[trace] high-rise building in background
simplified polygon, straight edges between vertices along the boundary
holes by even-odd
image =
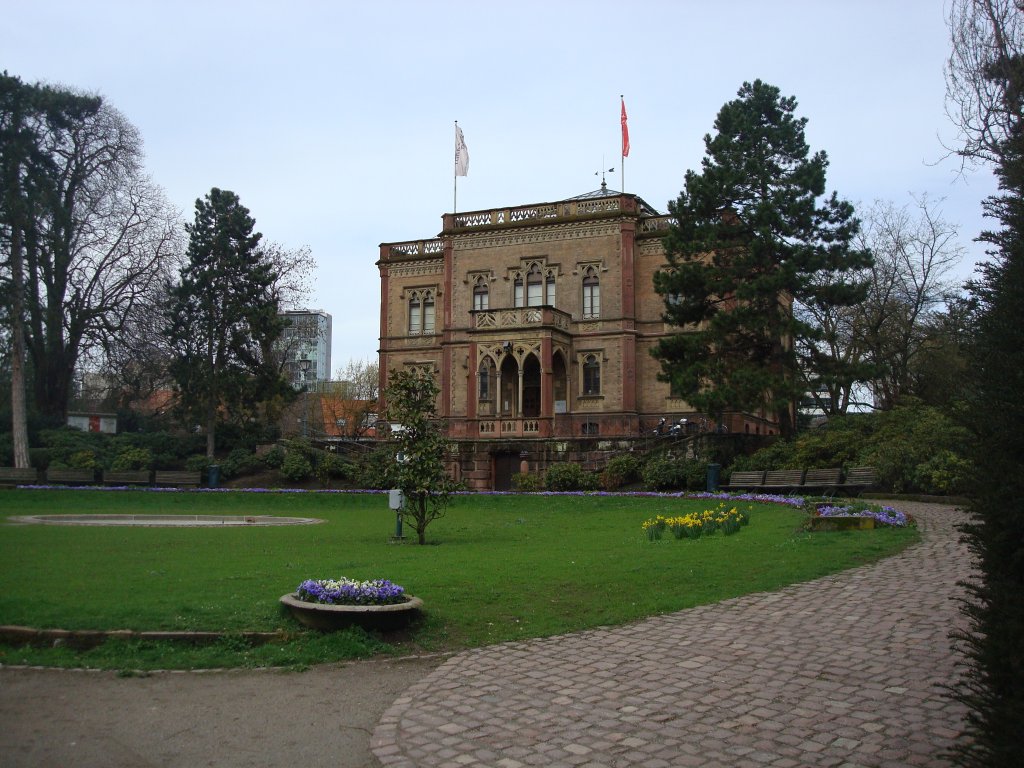
[[[296,389],[314,388],[317,383],[331,380],[332,316],[321,310],[296,309],[280,313],[286,324],[278,343],[278,348],[283,358],[286,377]]]

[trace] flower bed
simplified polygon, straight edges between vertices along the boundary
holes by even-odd
[[[706,535],[711,535],[720,530],[726,535],[732,535],[750,522],[749,511],[740,511],[734,506],[728,509],[723,501],[714,509],[707,509],[700,513],[691,513],[685,516],[667,517],[659,515],[642,523],[642,528],[649,540],[660,540],[667,529],[676,539],[696,539]]]
[[[392,630],[401,628],[417,615],[423,604],[420,599],[405,593],[404,588],[384,579],[359,581],[343,577],[336,580],[307,580],[301,583],[295,593],[282,596],[280,601],[301,624],[322,631],[332,631],[355,625],[368,629]]]
[[[912,517],[892,507],[875,505],[864,502],[856,502],[840,505],[830,504],[820,504],[816,506],[808,525],[809,529],[813,531],[860,529],[868,529],[878,526],[903,527],[914,524]]]
[[[342,577],[336,580],[307,580],[301,583],[296,591],[297,598],[306,602],[333,605],[383,605],[404,603],[407,599],[404,593],[404,588],[385,579],[362,581]]]

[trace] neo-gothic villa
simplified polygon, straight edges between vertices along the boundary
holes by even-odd
[[[634,437],[650,431],[662,419],[689,418],[695,426],[703,418],[657,378],[661,366],[649,352],[661,337],[681,331],[662,320],[663,301],[653,288],[653,275],[667,266],[661,240],[670,222],[637,196],[608,190],[602,190],[558,202],[444,215],[442,232],[434,239],[381,244],[378,264],[381,278],[380,357],[381,393],[389,371],[414,366],[434,373],[442,390],[437,408],[460,452],[458,472],[472,488],[502,488],[515,471],[544,467],[552,460],[551,443],[564,450],[567,441],[603,441]],[[777,430],[768,414],[733,414],[723,416],[723,426],[731,431],[766,434]]]

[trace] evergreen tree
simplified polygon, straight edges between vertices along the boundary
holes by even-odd
[[[960,742],[958,758],[961,766],[1000,768],[1020,765],[1024,722],[1024,404],[1020,398],[1024,383],[1024,136],[1014,130],[1001,146],[997,173],[1002,194],[985,202],[986,214],[999,222],[1000,229],[983,233],[981,239],[992,244],[991,260],[980,267],[980,279],[970,287],[979,305],[968,378],[969,427],[974,431],[976,475],[971,504],[972,522],[964,527],[967,542],[978,561],[980,577],[967,585],[970,597],[963,608],[970,621],[970,632],[959,636],[965,644],[970,667],[959,696],[969,707],[967,739]],[[1024,60],[1018,57],[1007,63],[1013,69],[1012,82],[1024,86]],[[1010,92],[1024,93],[1024,87]]]
[[[665,319],[685,330],[660,342],[652,352],[662,365],[662,379],[696,408],[714,416],[728,410],[756,411],[765,408],[776,415],[783,435],[793,434],[793,407],[805,387],[798,368],[797,345],[822,342],[825,331],[794,314],[793,307],[851,306],[863,297],[867,286],[851,276],[871,263],[870,254],[850,245],[859,226],[851,205],[833,194],[819,203],[825,192],[827,157],[823,151],[810,156],[804,133],[806,118],[795,118],[796,99],[781,96],[779,89],[759,81],[743,84],[736,99],[724,105],[715,120],[716,136],[705,136],[706,153],[700,173],[687,171],[684,190],[669,209],[677,220],[664,240],[669,268],[656,274],[655,287],[666,300]],[[843,376],[842,361],[828,360],[827,376]]]
[[[1024,404],[1020,398],[1024,382],[1024,9],[1017,0],[953,0],[949,11],[952,51],[947,69],[947,110],[960,129],[963,145],[957,152],[968,162],[994,163],[1001,193],[984,202],[985,214],[997,224],[979,238],[991,245],[990,260],[979,268],[979,279],[971,285],[974,308],[974,340],[970,346],[966,380],[968,427],[974,432],[975,486],[971,494],[971,523],[964,527],[966,541],[979,565],[962,606],[970,625],[959,637],[967,654],[966,672],[957,696],[968,708],[967,725],[954,753],[957,764],[974,768],[1007,768],[1019,766],[1024,727],[1024,495]]]
[[[194,223],[186,226],[190,236],[186,265],[181,269],[179,285],[171,286],[166,331],[176,356],[170,366],[181,408],[192,424],[201,425],[206,430],[208,459],[214,458],[216,426],[220,414],[242,420],[253,418],[258,403],[291,391],[273,364],[271,348],[283,329],[274,288],[277,274],[259,246],[262,235],[253,231],[254,221],[235,193],[214,188],[204,199],[197,200]]]
[[[430,373],[409,370],[391,372],[385,394],[387,419],[397,427],[397,441],[400,455],[393,472],[395,485],[403,492],[406,500],[403,516],[416,529],[418,544],[426,544],[425,531],[430,522],[443,516],[451,494],[458,486],[450,477],[444,462],[449,446],[435,417],[435,406],[439,389]]]

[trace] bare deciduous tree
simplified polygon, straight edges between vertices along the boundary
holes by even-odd
[[[1011,92],[1021,86],[1013,82],[1009,63],[1024,53],[1024,17],[1019,0],[953,0],[949,7],[949,25],[951,33],[951,52],[945,68],[947,115],[960,131],[959,146],[950,149],[968,162],[996,162],[1000,155],[1000,147],[1015,125],[1020,125],[1024,117],[1020,96]]]
[[[963,256],[965,249],[958,243],[956,226],[943,219],[937,205],[922,197],[914,200],[915,207],[898,207],[890,202],[876,202],[866,214],[861,234],[862,246],[873,251],[875,262],[869,273],[870,285],[867,300],[853,309],[850,341],[874,367],[878,374],[868,383],[876,407],[891,408],[902,396],[913,393],[913,366],[927,339],[936,313],[944,310],[946,297],[952,288],[946,277]]]

